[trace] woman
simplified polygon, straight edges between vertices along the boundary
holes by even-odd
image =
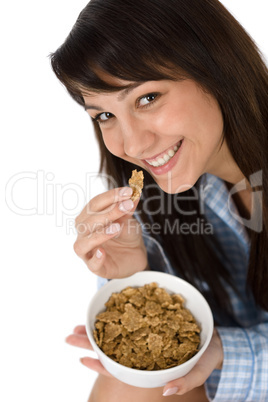
[[[101,171],[106,173],[111,180],[110,190],[92,199],[76,220],[78,235],[74,248],[91,271],[103,278],[120,278],[145,269],[162,270],[182,277],[198,288],[207,299],[213,311],[216,328],[209,348],[192,371],[183,378],[173,381],[164,387],[163,395],[175,401],[245,401],[263,401],[268,399],[268,296],[266,288],[268,282],[267,233],[268,222],[267,91],[267,70],[255,45],[239,24],[218,0],[196,0],[189,2],[181,0],[92,0],[82,12],[65,42],[52,56],[52,68],[73,98],[86,109],[92,119],[101,150]],[[90,397],[90,401],[150,400],[159,401],[163,399],[160,389],[146,390],[127,386],[110,377],[98,361],[86,357],[82,362],[100,374]],[[126,186],[132,170],[138,167],[145,171],[145,185],[141,199],[133,203],[130,189]],[[67,340],[70,344],[90,348],[84,328],[79,326]]]

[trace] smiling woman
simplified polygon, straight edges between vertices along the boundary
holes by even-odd
[[[267,247],[268,243],[268,206],[267,69],[255,44],[236,20],[218,0],[196,0],[189,2],[181,0],[91,0],[82,12],[65,42],[51,57],[53,70],[75,100],[86,109],[92,119],[102,155],[100,170],[105,172],[120,188],[112,189],[92,199],[77,219],[77,225],[84,224],[89,230],[79,234],[73,248],[93,272],[104,278],[121,278],[146,269],[168,272],[186,279],[202,292],[213,310],[216,327],[210,346],[194,369],[184,377],[167,384],[164,389],[164,395],[177,394],[174,400],[263,400],[268,398],[268,312],[268,296],[266,290],[268,275]],[[101,374],[93,390],[90,401],[100,400],[113,401],[113,396],[123,391],[123,399],[147,401],[150,396],[154,401],[163,400],[160,391],[149,394],[143,390],[128,388],[109,378],[109,387],[103,387],[107,373],[99,362],[88,359],[83,362]],[[126,186],[132,170],[138,167],[144,169],[145,185],[142,198],[134,203],[130,200],[131,192]],[[79,332],[71,336],[70,343],[79,344],[79,335],[85,336],[84,329],[79,326]],[[212,231],[193,230],[201,222],[211,225]],[[241,375],[235,375],[237,367]],[[88,341],[83,344],[90,348]]]

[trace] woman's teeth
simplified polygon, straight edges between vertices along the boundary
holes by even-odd
[[[155,167],[163,166],[165,164],[173,157],[180,147],[182,142],[181,140],[179,143],[162,155],[162,156],[152,160],[146,160],[147,163]]]

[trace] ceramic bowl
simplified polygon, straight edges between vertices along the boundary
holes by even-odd
[[[110,281],[97,291],[90,302],[87,313],[86,324],[87,335],[100,361],[107,370],[116,378],[121,381],[130,385],[145,388],[150,388],[161,387],[170,381],[174,380],[187,374],[193,368],[207,348],[211,339],[213,331],[213,317],[209,306],[202,294],[193,286],[184,280],[169,274],[153,271],[143,271],[126,278],[120,279],[114,279]],[[129,286],[139,287],[152,282],[156,282],[159,287],[163,288],[170,293],[177,293],[183,296],[185,300],[185,307],[189,309],[201,328],[199,352],[183,364],[168,369],[152,371],[138,370],[124,366],[114,361],[102,352],[94,340],[93,333],[96,317],[99,313],[105,310],[105,304],[113,292],[119,292]]]

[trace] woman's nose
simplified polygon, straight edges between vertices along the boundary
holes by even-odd
[[[127,156],[135,158],[142,159],[143,156],[147,149],[151,147],[155,140],[154,134],[148,126],[146,122],[132,118],[125,121],[121,128],[123,137],[123,141],[124,151]]]

